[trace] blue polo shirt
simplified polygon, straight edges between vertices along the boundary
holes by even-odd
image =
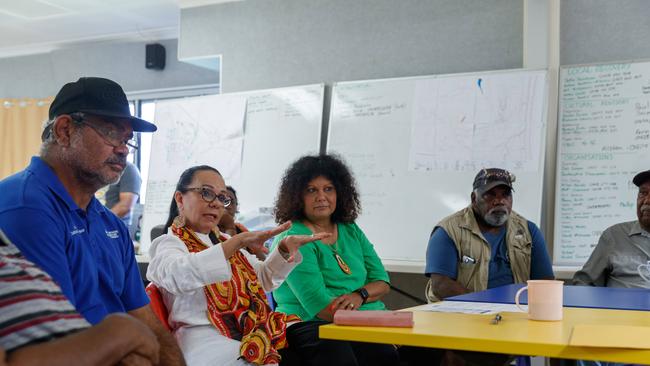
[[[79,312],[92,324],[98,323],[110,313],[130,311],[147,305],[148,301],[135,259],[134,250],[127,228],[121,220],[101,204],[97,199],[93,198],[85,211],[78,207],[51,168],[41,158],[33,157],[29,166],[21,172],[0,181],[0,227],[30,261],[34,262],[51,275]]]

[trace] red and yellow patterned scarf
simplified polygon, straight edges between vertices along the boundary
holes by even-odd
[[[231,268],[232,276],[231,280],[205,286],[204,291],[207,301],[207,310],[208,318],[221,334],[230,338],[241,341],[240,352],[240,357],[251,363],[260,364],[279,363],[281,358],[277,350],[287,347],[286,334],[286,323],[301,320],[296,316],[272,311],[254,269],[240,250],[228,259]],[[196,237],[192,231],[184,227],[179,227],[173,224],[171,228],[173,233],[183,241],[192,254],[209,248]],[[226,240],[223,236],[217,233],[220,241]]]

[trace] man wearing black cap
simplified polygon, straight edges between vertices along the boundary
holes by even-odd
[[[133,139],[133,132],[154,132],[157,126],[145,121],[131,116],[127,99],[121,87],[111,80],[86,76],[63,86],[50,106],[49,119],[43,130],[40,157],[33,157],[29,166],[25,170],[7,178],[0,183],[0,216],[0,227],[28,259],[40,266],[60,285],[65,295],[91,324],[97,324],[110,313],[127,312],[148,325],[157,335],[161,345],[161,364],[183,364],[182,356],[172,336],[161,325],[149,307],[135,259],[133,246],[125,224],[93,197],[99,188],[118,181],[124,169],[129,149],[137,148]]]
[[[512,196],[514,177],[510,172],[497,168],[481,169],[474,180],[470,206],[444,219],[435,226],[428,244],[425,274],[430,277],[427,287],[426,294],[429,301],[437,301],[448,297],[514,283],[522,283],[530,279],[548,279],[553,278],[552,268],[543,236],[538,227],[512,210]]]
[[[650,259],[650,170],[638,173],[633,179],[633,183],[638,187],[637,202],[637,220],[615,224],[604,231],[601,235],[597,245],[582,269],[573,276],[573,284],[578,285],[636,288],[650,288],[650,284],[639,275],[639,271],[648,271],[647,266],[638,267],[642,265],[646,265]]]

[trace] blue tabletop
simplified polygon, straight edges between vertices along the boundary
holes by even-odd
[[[563,293],[563,305],[567,307],[599,308],[608,309],[650,311],[650,290],[645,289],[615,288],[584,286],[564,286]],[[501,303],[514,304],[514,300],[517,290],[524,286],[524,284],[512,284],[481,291],[447,298],[446,300],[460,301],[481,302]],[[527,304],[527,290],[520,296],[520,303]]]

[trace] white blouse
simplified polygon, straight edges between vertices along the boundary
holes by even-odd
[[[238,341],[231,340],[221,334],[211,324],[207,315],[207,301],[203,289],[206,285],[230,280],[232,274],[221,244],[213,245],[207,234],[196,233],[197,237],[210,248],[197,253],[190,253],[185,244],[169,230],[168,233],[157,238],[153,241],[149,251],[151,260],[147,270],[147,279],[159,287],[164,303],[169,313],[168,323],[174,332],[188,364],[197,365],[206,364],[225,364],[240,365],[246,363],[238,359]],[[301,254],[297,251],[294,261],[290,263],[285,260],[276,248],[269,255],[265,261],[261,261],[245,250],[241,250],[255,270],[263,288],[268,292],[280,286],[287,276],[302,260]]]

